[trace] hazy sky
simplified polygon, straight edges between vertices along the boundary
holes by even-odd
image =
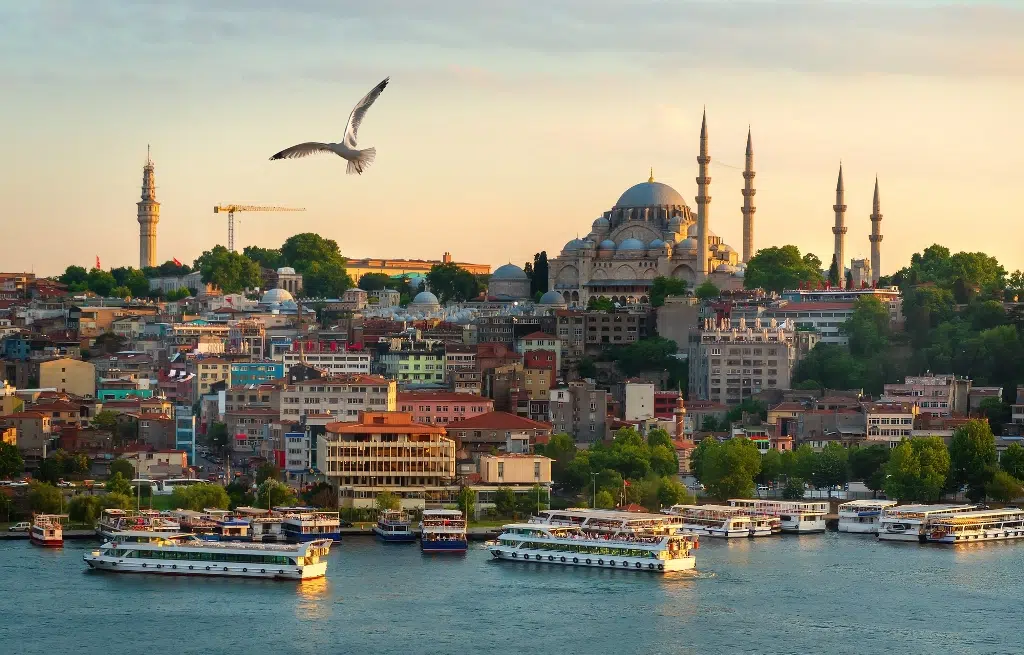
[[[227,202],[306,207],[306,213],[242,215],[235,243],[277,246],[290,234],[312,230],[338,241],[345,256],[436,258],[448,249],[458,261],[520,264],[540,249],[555,254],[653,167],[655,178],[679,189],[693,209],[700,112],[707,106],[712,159],[711,228],[739,250],[743,147],[748,123],[753,130],[757,176],[756,247],[794,243],[830,262],[835,180],[840,158],[845,166],[848,257],[866,256],[873,177],[880,175],[884,274],[933,242],[993,254],[1009,269],[1024,268],[1019,186],[1024,175],[1024,2],[687,2],[680,0],[372,0],[149,0],[40,0],[0,3],[0,134],[7,154],[0,163],[1,269],[55,273],[72,263],[89,266],[99,254],[105,267],[139,264],[136,210],[147,143],[152,144],[161,210],[157,258],[189,261],[226,238],[226,221],[211,208]],[[377,147],[377,162],[362,176],[347,176],[343,159],[325,156],[268,162],[270,154],[304,140],[339,140],[351,106],[387,74],[392,81],[360,127],[360,147]]]

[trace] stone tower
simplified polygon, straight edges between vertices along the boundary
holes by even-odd
[[[147,161],[143,171],[143,178],[141,192],[141,200],[137,204],[137,217],[140,227],[140,268],[157,266],[156,256],[157,236],[156,226],[159,221],[160,204],[156,201],[154,167],[147,147]]]
[[[754,216],[756,209],[753,203],[753,197],[756,193],[753,183],[755,175],[753,168],[753,155],[751,135],[749,127],[746,146],[745,165],[743,176],[745,182],[742,192],[745,201],[742,208],[743,224],[742,262],[748,263],[754,253]]]
[[[698,187],[698,193],[696,201],[698,211],[697,222],[698,231],[697,240],[698,267],[697,276],[698,280],[703,281],[708,275],[709,246],[708,241],[709,217],[709,207],[711,198],[708,192],[711,179],[708,174],[708,169],[711,159],[708,153],[708,142],[705,111],[702,117],[702,124],[700,136],[700,153],[697,159],[699,166],[699,174],[696,180]]]
[[[871,272],[872,283],[877,285],[880,275],[880,244],[883,238],[880,229],[880,224],[883,217],[880,211],[880,202],[878,180],[876,175],[873,200],[873,211],[870,217],[872,228],[869,238],[870,242]]]
[[[840,287],[845,283],[845,264],[844,241],[847,228],[844,223],[846,207],[844,203],[844,185],[843,180],[842,165],[840,165],[839,173],[836,191],[836,200],[833,207],[835,214],[835,224],[832,230],[835,236],[834,249],[834,256],[837,264],[839,275],[838,275]]]

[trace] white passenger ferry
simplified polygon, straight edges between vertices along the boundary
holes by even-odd
[[[895,506],[897,501],[885,500],[854,500],[843,503],[838,506],[838,532],[878,534],[879,520],[882,510],[889,507]]]
[[[528,523],[558,526],[573,526],[581,528],[585,533],[603,535],[638,534],[671,528],[682,529],[685,523],[683,517],[667,514],[640,513],[611,510],[604,510],[581,508],[570,508],[565,510],[542,510],[529,519]]]
[[[420,526],[420,539],[421,551],[427,553],[465,553],[468,547],[467,524],[462,512],[458,510],[442,509],[429,509],[423,511]]]
[[[771,516],[779,519],[782,532],[799,533],[823,533],[826,529],[825,518],[829,509],[829,502],[786,501],[751,499],[730,499],[729,504],[734,507],[739,507],[745,509],[753,516]]]
[[[563,565],[662,573],[695,569],[695,558],[692,552],[698,547],[697,536],[666,530],[661,533],[604,535],[589,534],[579,527],[532,523],[506,524],[496,544],[488,548],[496,560],[535,562]]]
[[[682,529],[686,532],[705,536],[725,538],[743,538],[769,536],[773,533],[771,521],[775,517],[751,517],[744,508],[710,504],[708,505],[675,505],[664,512],[683,519]]]
[[[96,525],[96,533],[103,538],[110,539],[119,532],[127,530],[163,532],[169,534],[175,534],[181,531],[180,523],[169,516],[162,515],[160,512],[151,510],[139,510],[104,509]]]
[[[951,544],[974,543],[986,541],[995,541],[1019,539],[1024,538],[1024,510],[1011,507],[998,510],[979,510],[934,516],[929,522],[926,537],[928,542]]]
[[[211,542],[191,535],[178,534],[147,541],[110,541],[83,556],[84,561],[90,568],[114,572],[225,577],[241,577],[298,580],[325,577],[331,540],[314,540],[295,545]]]
[[[948,514],[956,514],[976,510],[976,506],[969,505],[934,504],[932,505],[921,504],[888,507],[883,509],[879,517],[878,537],[881,540],[912,541],[924,542],[930,520],[935,517]]]
[[[340,516],[338,512],[325,511],[309,507],[275,507],[274,511],[282,516],[282,533],[287,541],[295,543],[325,539],[336,541],[341,541],[340,524]]]

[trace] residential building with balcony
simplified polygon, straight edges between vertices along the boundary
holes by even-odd
[[[566,433],[573,437],[576,443],[586,444],[605,440],[608,431],[607,420],[609,396],[607,391],[596,388],[594,384],[586,381],[571,382],[567,387],[550,390],[549,407],[553,434]]]
[[[85,398],[94,398],[96,394],[96,368],[92,363],[70,358],[61,358],[39,362],[39,386],[43,388],[52,388],[62,393],[67,393]]]
[[[865,403],[864,408],[866,417],[867,433],[866,438],[868,442],[876,441],[887,442],[891,447],[895,447],[901,440],[911,438],[914,428],[914,420],[920,410],[914,402],[877,402],[875,403]]]
[[[397,386],[395,381],[376,375],[347,374],[297,382],[281,392],[280,420],[298,422],[304,415],[332,414],[338,422],[357,422],[362,412],[384,412],[395,411],[397,400]]]
[[[290,370],[293,366],[303,363],[308,366],[321,370],[330,375],[359,374],[371,374],[372,355],[368,352],[355,351],[315,352],[303,354],[297,351],[290,350],[281,354],[284,370]]]
[[[229,367],[230,373],[230,387],[258,384],[283,379],[285,368],[283,363],[272,361],[253,361],[251,362],[232,362]]]
[[[921,376],[907,376],[902,384],[885,384],[883,393],[879,399],[883,403],[911,402],[916,406],[919,412],[939,416],[965,415],[968,410],[968,399],[970,388],[970,379],[959,378],[952,374],[935,374],[927,373]]]
[[[490,453],[494,449],[507,453],[532,453],[534,445],[538,439],[545,440],[551,435],[551,424],[534,421],[509,412],[493,411],[447,424],[447,435],[454,439],[460,452],[465,452],[466,457],[478,458],[481,454]]]
[[[414,422],[437,425],[444,425],[494,411],[494,400],[477,395],[465,393],[423,391],[404,391],[397,394],[397,411],[406,412],[412,416]]]

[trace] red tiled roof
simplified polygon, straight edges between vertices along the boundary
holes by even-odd
[[[324,377],[296,382],[296,385],[305,384],[321,383],[336,384],[359,384],[386,385],[391,381],[382,376],[357,373],[343,373]]]
[[[69,402],[60,402],[46,403],[33,405],[29,409],[33,411],[62,412],[80,412],[80,407]]]
[[[770,307],[765,309],[765,314],[771,314],[783,312],[789,313],[794,312],[822,311],[853,310],[854,302],[791,302],[785,305],[777,307]]]
[[[531,420],[511,413],[497,411],[493,411],[459,421],[452,422],[447,425],[448,430],[510,430],[514,429],[527,430],[551,430],[551,424]]]
[[[407,391],[397,393],[397,402],[463,402],[467,403],[482,402],[493,404],[493,400],[476,394],[466,393],[460,393],[441,391],[436,392],[424,391],[419,391],[413,392]]]
[[[41,419],[47,417],[43,413],[32,411],[24,411],[11,414],[0,416],[0,419],[27,418]]]
[[[793,402],[784,402],[770,408],[769,411],[803,411],[806,409],[801,403]]]
[[[548,340],[554,340],[558,339],[558,337],[541,331],[537,331],[526,335],[520,338],[520,340],[537,340],[541,339]]]

